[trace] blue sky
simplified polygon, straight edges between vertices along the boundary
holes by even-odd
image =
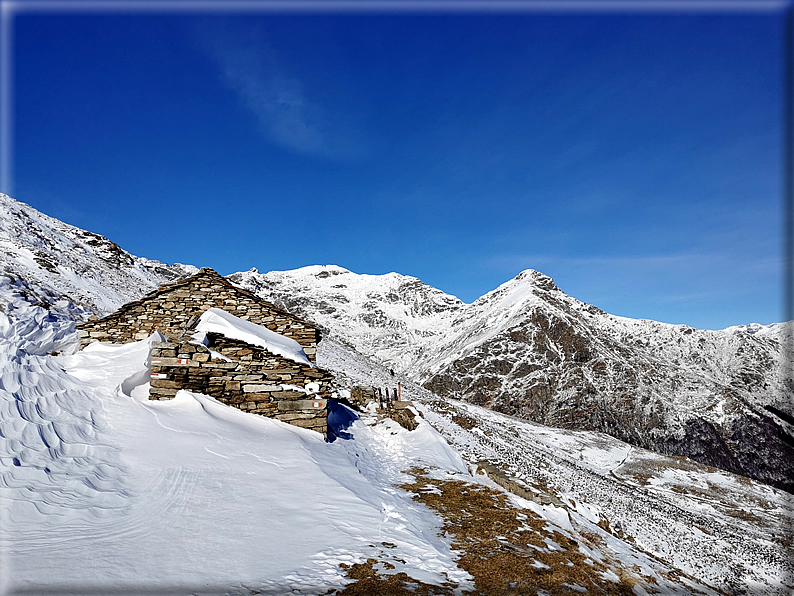
[[[20,12],[14,16],[14,155],[12,196],[66,222],[105,235],[135,255],[212,267],[224,274],[256,267],[261,271],[334,263],[360,273],[400,271],[470,302],[528,267],[549,274],[566,293],[616,314],[710,328],[753,322],[769,323],[782,320],[782,12],[635,12],[387,13],[253,14],[96,12]]]

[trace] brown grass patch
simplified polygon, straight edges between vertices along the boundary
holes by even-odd
[[[445,519],[444,530],[453,537],[452,547],[463,552],[457,563],[475,578],[476,593],[497,596],[527,594],[535,594],[542,589],[553,595],[578,593],[563,583],[574,584],[594,594],[629,595],[638,579],[626,570],[618,583],[612,582],[601,577],[605,566],[589,559],[579,551],[578,542],[556,531],[547,530],[548,522],[530,511],[514,508],[504,493],[486,487],[457,480],[439,480],[428,478],[423,470],[410,470],[416,481],[400,487],[413,493],[414,500],[424,503],[441,515]]]
[[[453,596],[452,586],[436,586],[415,580],[403,572],[392,575],[381,574],[373,567],[378,563],[377,559],[371,558],[365,563],[349,565],[343,564],[339,565],[345,570],[348,577],[357,581],[340,590],[333,590],[328,592],[329,595],[360,596]],[[383,563],[385,569],[394,568],[394,566],[388,563]]]
[[[495,596],[536,595],[539,590],[544,590],[553,596],[580,594],[573,586],[583,588],[587,594],[633,595],[632,587],[641,581],[646,590],[653,591],[654,578],[643,577],[639,569],[626,568],[614,563],[610,568],[620,580],[616,582],[604,579],[605,565],[589,558],[579,550],[579,542],[553,529],[547,520],[528,510],[515,508],[504,493],[484,486],[459,480],[441,480],[429,478],[423,469],[411,469],[415,481],[399,486],[411,493],[414,500],[423,503],[439,514],[444,521],[443,531],[452,538],[452,547],[462,553],[456,563],[474,577],[475,590],[465,594]],[[388,575],[382,571],[395,568],[387,562],[371,558],[365,563],[341,566],[355,583],[328,593],[340,596],[447,596],[453,594],[454,584],[432,585],[417,581],[404,573]],[[589,548],[599,551],[605,544],[600,536],[591,533],[578,535]],[[382,543],[387,549],[391,543]]]

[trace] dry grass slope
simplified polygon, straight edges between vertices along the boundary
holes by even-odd
[[[589,558],[580,551],[578,543],[554,530],[546,520],[527,510],[514,507],[504,493],[481,485],[457,480],[439,480],[428,476],[424,469],[411,469],[414,481],[399,487],[412,493],[414,500],[424,503],[443,518],[443,531],[452,537],[452,547],[460,551],[458,565],[474,577],[475,590],[465,594],[495,596],[536,595],[540,590],[552,596],[585,593],[626,596],[633,595],[632,587],[640,580],[631,570],[625,569],[618,573],[618,582],[605,578],[608,571],[604,565]],[[453,595],[453,584],[438,586],[417,582],[403,573],[388,575],[380,571],[389,568],[389,564],[370,559],[365,563],[345,567],[347,576],[358,581],[341,590],[328,592],[340,596],[367,596],[372,595],[407,596]],[[597,537],[593,536],[591,548],[596,547]],[[643,585],[648,590],[648,577]]]

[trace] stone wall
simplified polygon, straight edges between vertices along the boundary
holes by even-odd
[[[355,386],[351,388],[350,401],[359,407],[364,408],[372,401],[375,399],[375,388],[370,386]]]
[[[327,437],[327,392],[333,377],[328,371],[291,361],[240,341],[232,340],[216,334],[209,333],[209,347],[186,342],[156,342],[152,343],[150,400],[171,399],[181,389],[209,395],[221,402],[245,411],[278,419],[291,424],[315,430]],[[319,387],[315,395],[309,395],[293,387],[305,387],[307,383],[317,383]],[[210,350],[217,352],[230,359],[212,358]]]
[[[198,274],[176,283],[163,286],[141,299],[125,304],[116,312],[100,320],[90,321],[77,325],[81,349],[92,342],[128,343],[149,337],[156,330],[161,332],[169,342],[179,342],[189,337],[193,327],[201,314],[211,307],[220,308],[234,315],[296,340],[303,348],[309,359],[315,363],[316,346],[320,339],[320,334],[316,326],[290,314],[265,301],[248,291],[235,287],[212,269],[202,268]]]

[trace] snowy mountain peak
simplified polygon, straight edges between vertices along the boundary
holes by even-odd
[[[790,472],[794,472],[794,428],[790,403],[794,381],[781,365],[785,325],[736,327],[723,331],[704,331],[685,326],[614,316],[565,294],[544,274],[530,268],[469,304],[409,277],[393,274],[374,276],[348,272],[330,276],[322,266],[262,274],[242,273],[230,276],[230,281],[325,327],[327,337],[335,338],[444,397],[461,399],[508,414],[550,425],[605,432],[633,444],[675,455],[682,455],[791,490]],[[766,447],[758,449],[759,437],[764,437]]]
[[[479,298],[471,305],[470,310],[482,312],[486,310],[501,313],[510,313],[511,317],[526,315],[532,307],[557,308],[563,304],[577,311],[586,310],[588,306],[562,292],[550,277],[531,268],[523,271],[516,276]]]
[[[534,269],[525,269],[514,278],[514,281],[521,281],[530,283],[534,287],[541,290],[552,291],[559,290],[552,278]]]
[[[336,265],[330,264],[328,265],[311,265],[302,267],[294,270],[280,271],[274,271],[270,273],[284,273],[282,274],[293,273],[299,275],[312,275],[322,279],[333,276],[352,273],[347,269]]]

